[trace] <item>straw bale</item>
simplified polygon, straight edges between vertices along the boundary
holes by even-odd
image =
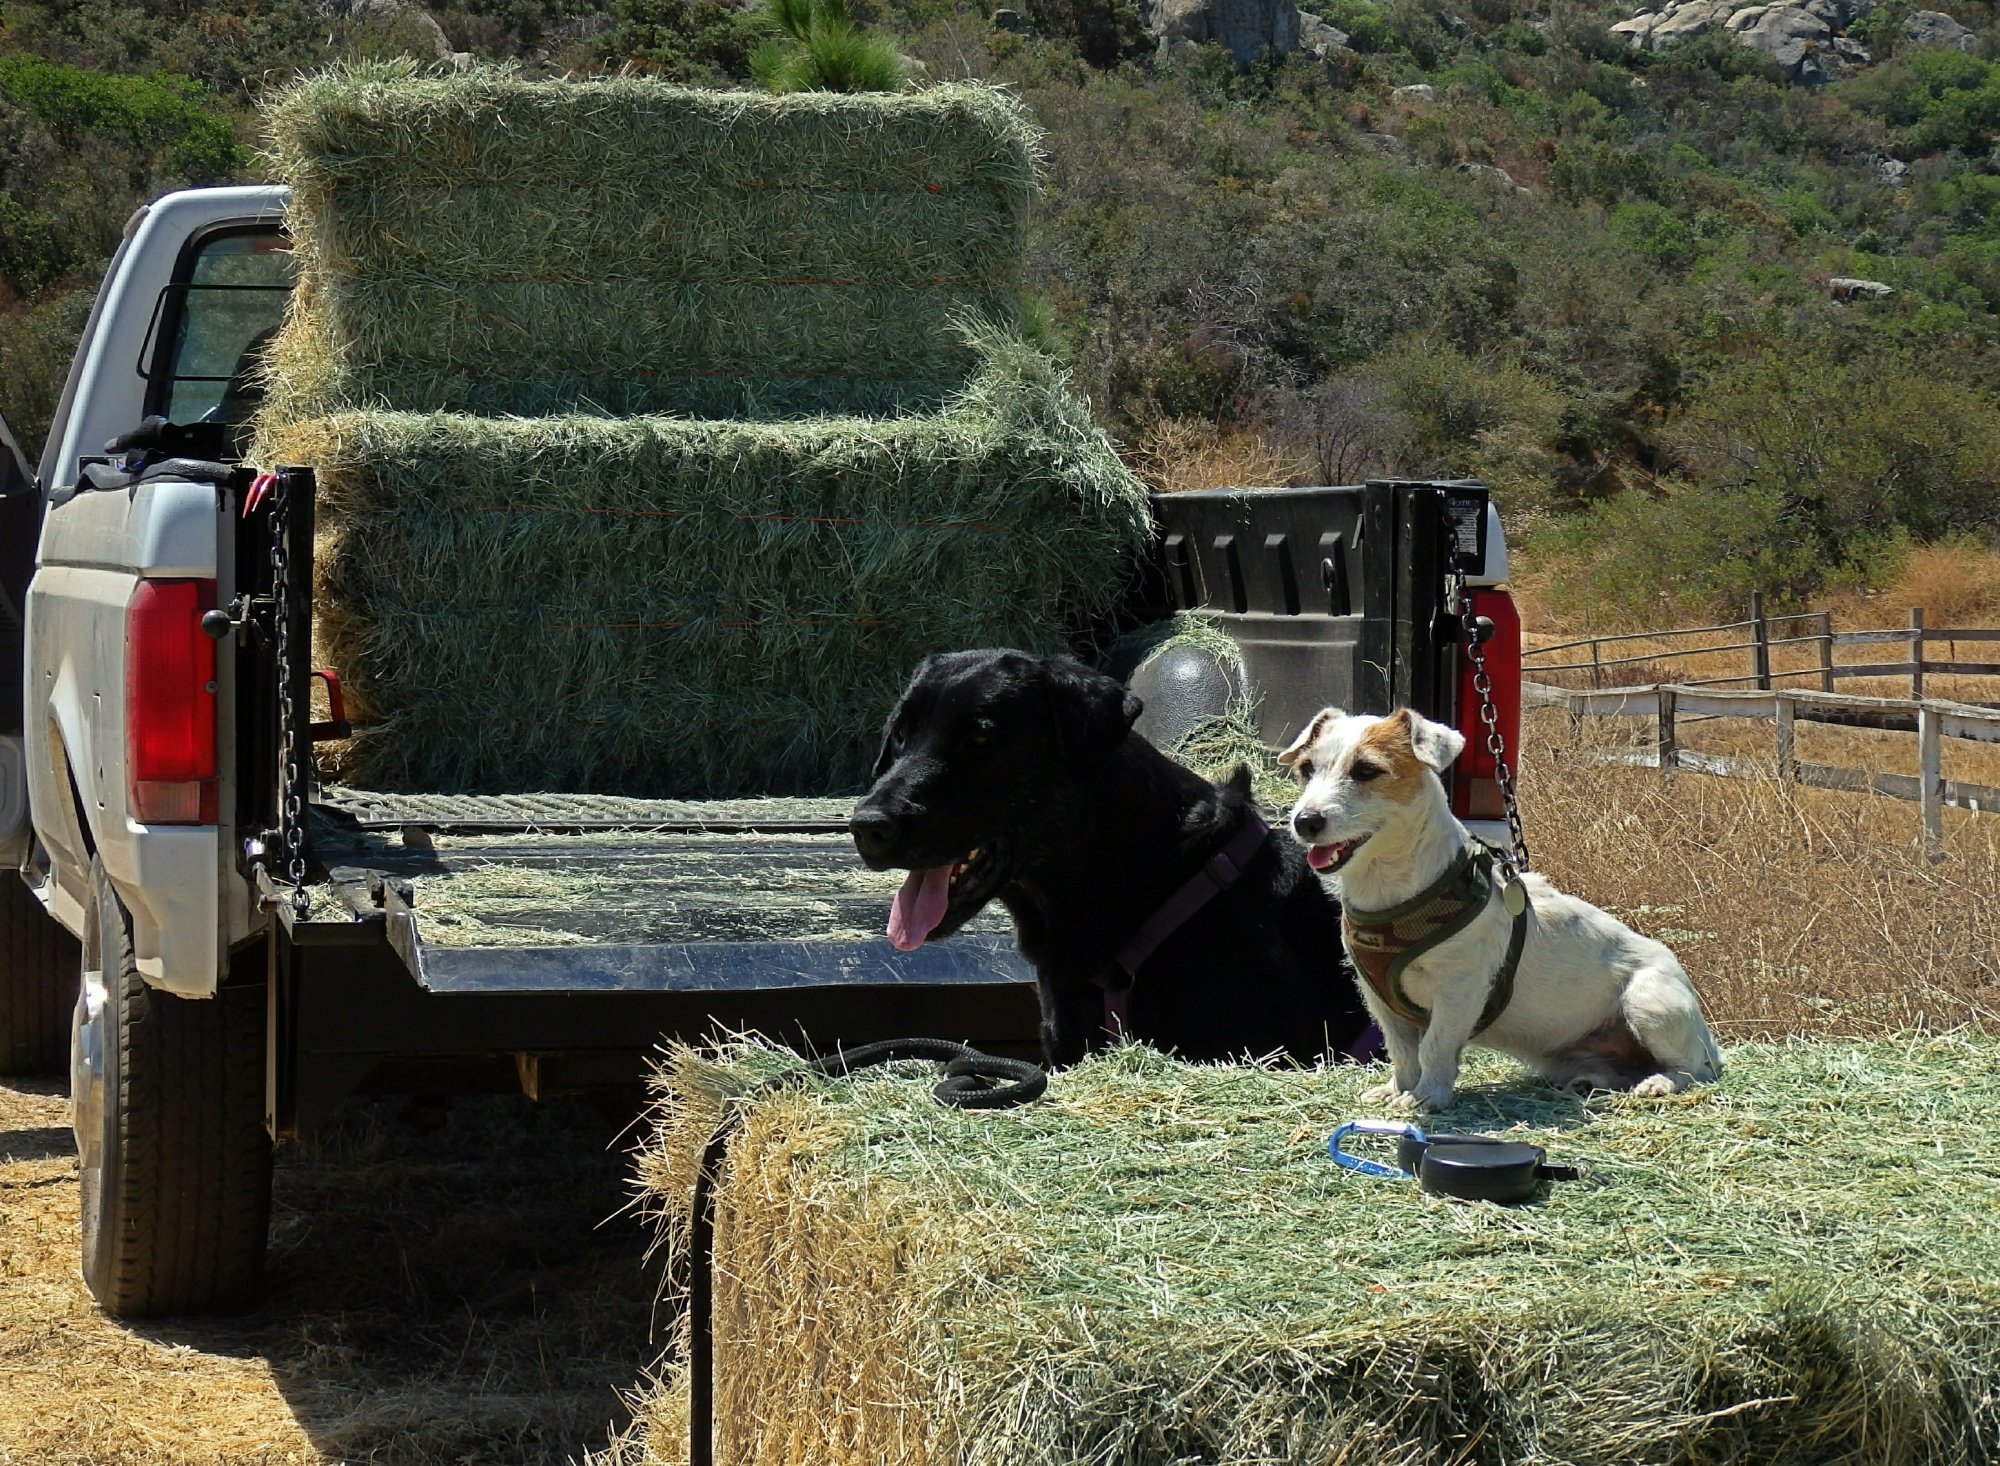
[[[285,92],[266,112],[273,171],[294,190],[290,221],[300,268],[290,321],[272,351],[271,413],[288,421],[354,408],[542,414],[570,410],[764,416],[935,410],[978,364],[954,317],[1013,318],[1040,138],[1015,103],[992,89],[960,84],[895,95],[814,93],[788,97],[679,88],[631,76],[536,84],[503,69],[423,78],[406,66],[378,65],[326,73]]]
[[[1873,1042],[1739,1045],[1719,1086],[1663,1103],[1608,1096],[1586,1104],[1527,1082],[1509,1061],[1476,1054],[1452,1126],[1518,1132],[1588,1171],[1525,1208],[1464,1205],[1336,1169],[1323,1146],[1373,1073],[1185,1065],[1133,1047],[1056,1075],[1046,1100],[1012,1112],[959,1112],[934,1105],[922,1066],[807,1082],[756,1101],[733,1142],[718,1195],[718,1458],[754,1466],[1147,1463],[1687,1462],[1920,1463],[1989,1460],[2000,1437],[2000,1057],[1993,1039],[1952,1032]],[[640,1181],[670,1257],[681,1256],[692,1167],[728,1096],[798,1061],[746,1044],[715,1058],[681,1050],[663,1069]],[[685,1461],[684,1384],[671,1352],[615,1461]]]

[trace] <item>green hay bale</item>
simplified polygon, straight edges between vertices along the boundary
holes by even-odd
[[[1015,103],[987,87],[956,85],[892,95],[725,93],[623,77],[536,84],[505,70],[420,78],[405,64],[335,71],[294,86],[266,111],[272,171],[294,190],[290,221],[301,272],[289,324],[272,351],[271,416],[285,422],[353,408],[541,414],[566,411],[772,417],[935,410],[978,365],[955,316],[1012,321],[1040,139]]]
[[[437,414],[353,413],[265,430],[264,459],[315,464],[319,474],[316,660],[341,670],[357,735],[324,755],[331,775],[372,789],[474,792],[553,790],[716,798],[742,793],[822,793],[864,784],[886,714],[914,663],[939,648],[1005,644],[1052,651],[1117,597],[1150,530],[1143,497],[1047,359],[1021,343],[985,337],[982,371],[935,416],[775,423],[661,418],[482,418]]]
[[[1475,1054],[1451,1126],[1517,1132],[1588,1171],[1525,1208],[1464,1205],[1337,1169],[1324,1141],[1380,1072],[1184,1065],[1136,1048],[1106,1054],[1056,1076],[1044,1102],[986,1115],[935,1106],[927,1068],[810,1082],[756,1101],[735,1138],[718,1194],[718,1458],[752,1465],[838,1461],[1026,1466],[1209,1461],[1413,1466],[1430,1461],[1569,1463],[1937,1463],[1991,1460],[2000,1431],[2000,1053],[1994,1040],[1958,1033],[1876,1042],[1739,1045],[1721,1084],[1666,1103],[1607,1097],[1587,1105],[1531,1083],[1510,1060]],[[671,1256],[681,1256],[693,1165],[728,1097],[797,1060],[748,1045],[713,1061],[683,1050],[664,1067],[640,1180]],[[674,1364],[643,1396],[620,1462],[685,1461],[683,1380]]]

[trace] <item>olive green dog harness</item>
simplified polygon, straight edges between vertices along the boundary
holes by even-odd
[[[1471,839],[1445,874],[1420,894],[1385,910],[1369,912],[1343,902],[1343,940],[1352,964],[1391,1013],[1420,1028],[1428,1026],[1430,1011],[1413,1001],[1403,987],[1403,975],[1412,961],[1469,926],[1485,907],[1498,881],[1513,922],[1507,950],[1474,1033],[1485,1031],[1508,1005],[1527,932],[1529,909],[1518,873],[1501,853],[1475,839]],[[1496,875],[1495,865],[1505,867],[1504,874]]]

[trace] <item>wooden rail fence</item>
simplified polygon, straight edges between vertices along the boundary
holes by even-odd
[[[1606,687],[1606,673],[1632,666],[1721,653],[1748,652],[1748,672],[1742,675],[1684,679],[1674,685],[1694,687],[1750,683],[1760,690],[1771,690],[1778,679],[1812,678],[1822,692],[1833,693],[1839,680],[1870,677],[1907,677],[1910,699],[1923,699],[1926,674],[2000,677],[2000,662],[1964,662],[1957,660],[1957,643],[2000,643],[2000,628],[1927,628],[1922,608],[1910,608],[1907,627],[1834,632],[1827,611],[1766,616],[1761,594],[1753,593],[1748,619],[1708,626],[1587,637],[1523,651],[1523,674],[1588,673],[1593,690]],[[1744,632],[1741,640],[1628,655],[1604,657],[1603,649],[1620,643]],[[1840,662],[1834,657],[1837,647],[1899,646],[1907,650],[1903,660],[1887,662]],[[1771,649],[1807,645],[1818,651],[1813,665],[1773,672]],[[1588,659],[1549,663],[1542,658],[1586,648]],[[1774,636],[1772,628],[1811,623],[1811,631]],[[1931,660],[1926,649],[1939,645],[1949,645],[1951,660]]]
[[[1740,778],[1765,772],[1738,760],[1680,750],[1676,723],[1683,717],[1767,719],[1774,723],[1778,776],[1787,781],[1834,789],[1876,793],[1919,803],[1926,848],[1934,859],[1942,855],[1942,809],[1946,804],[1979,812],[2000,811],[2000,789],[1941,777],[1941,740],[1947,737],[2000,745],[2000,709],[1936,699],[1876,697],[1801,689],[1735,690],[1692,684],[1658,684],[1583,691],[1524,681],[1523,700],[1527,706],[1563,706],[1574,720],[1589,717],[1652,717],[1656,723],[1656,750],[1644,760],[1668,774],[1679,767]],[[1794,726],[1799,720],[1914,731],[1918,736],[1920,773],[1914,776],[1803,762],[1796,757]]]

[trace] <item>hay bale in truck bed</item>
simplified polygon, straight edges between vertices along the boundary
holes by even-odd
[[[532,84],[504,72],[422,80],[391,66],[315,78],[272,109],[273,160],[288,185],[300,281],[273,356],[255,456],[319,470],[316,659],[341,671],[357,736],[322,758],[334,777],[388,792],[564,791],[688,797],[825,793],[865,783],[881,721],[913,663],[932,650],[1002,642],[1055,651],[1118,598],[1150,533],[1142,492],[1052,364],[1011,326],[1026,209],[1034,191],[1035,136],[1016,106],[993,91],[965,85],[892,96],[770,96],[695,91],[627,78]]]
[[[806,1084],[758,1101],[734,1139],[718,1197],[717,1458],[747,1466],[843,1462],[1061,1466],[1170,1463],[1671,1462],[1920,1463],[1989,1460],[2000,1431],[2000,1055],[1993,1040],[1954,1034],[1881,1042],[1740,1045],[1720,1086],[1667,1104],[1607,1098],[1588,1107],[1527,1083],[1510,1061],[1479,1055],[1452,1125],[1493,1130],[1515,1124],[1589,1174],[1520,1209],[1458,1203],[1337,1170],[1324,1147],[1371,1073],[1186,1066],[1137,1048],[1098,1057],[1056,1076],[1044,1102],[995,1114],[941,1109],[916,1068]],[[641,1181],[671,1250],[681,1246],[692,1167],[727,1096],[796,1061],[751,1047],[717,1063],[683,1052],[665,1070]],[[672,1369],[641,1403],[620,1463],[685,1462],[684,1383]]]
[[[332,772],[366,788],[499,792],[561,790],[718,797],[742,793],[821,793],[865,782],[886,714],[911,666],[936,649],[1001,643],[1058,649],[1073,627],[1114,600],[1148,531],[1143,500],[1045,360],[1020,344],[994,347],[990,370],[949,410],[934,416],[765,423],[646,418],[487,419],[448,414],[347,413],[269,432],[275,458],[317,465],[320,485],[316,656],[343,671],[357,736],[328,752]]]
[[[271,412],[285,421],[351,408],[537,415],[572,411],[766,417],[937,410],[978,365],[956,317],[1013,322],[1040,139],[1016,104],[991,88],[959,84],[906,94],[742,94],[676,87],[632,77],[534,84],[502,70],[422,79],[405,67],[375,65],[314,77],[284,94],[266,111],[273,169],[294,192],[290,221],[300,267],[292,317],[276,348]]]

